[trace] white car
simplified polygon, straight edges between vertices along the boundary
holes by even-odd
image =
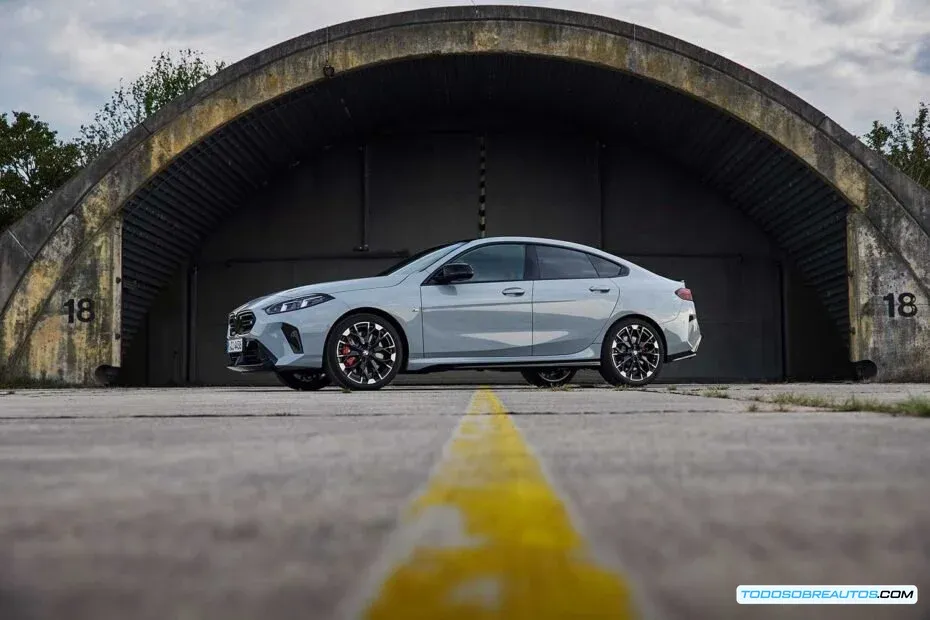
[[[317,390],[333,382],[352,390],[373,390],[387,385],[400,373],[419,373],[468,368],[519,371],[534,386],[556,386],[569,382],[579,368],[597,368],[609,384],[643,386],[657,379],[664,364],[696,355],[702,338],[692,294],[684,282],[668,279],[606,252],[576,243],[529,237],[497,237],[451,243],[420,252],[375,277],[314,284],[267,295],[236,308],[228,317],[227,339],[228,368],[238,372],[275,372],[285,385],[300,390]]]

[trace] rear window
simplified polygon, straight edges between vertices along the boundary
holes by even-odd
[[[586,253],[564,248],[549,246],[536,246],[537,258],[540,278],[544,280],[559,279],[576,279],[597,278],[598,274]]]
[[[625,271],[624,267],[613,262],[594,255],[587,255],[597,272],[599,277],[608,278],[624,275]]]

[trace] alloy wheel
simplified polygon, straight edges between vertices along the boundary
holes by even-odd
[[[391,333],[382,325],[376,322],[364,320],[353,323],[342,332],[336,344],[336,362],[343,375],[351,382],[360,385],[368,385],[377,383],[389,375],[397,362],[397,345]]]
[[[620,376],[631,382],[638,383],[648,380],[657,372],[661,357],[661,351],[657,336],[650,328],[639,323],[630,323],[618,331],[611,344],[611,359]]]
[[[572,373],[572,370],[567,368],[557,368],[553,369],[539,370],[537,375],[547,383],[557,384],[566,381]]]

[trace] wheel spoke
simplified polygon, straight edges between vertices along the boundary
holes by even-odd
[[[631,372],[634,361],[634,355],[630,354],[625,355],[621,364],[619,368],[624,375]]]

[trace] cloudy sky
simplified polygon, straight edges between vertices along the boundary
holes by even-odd
[[[64,137],[75,136],[81,123],[89,121],[118,85],[120,78],[132,79],[141,73],[161,50],[191,47],[202,51],[210,58],[233,62],[282,40],[342,21],[401,10],[475,2],[461,0],[0,0],[0,111],[25,110],[39,115]],[[921,99],[930,102],[930,0],[566,0],[535,2],[523,0],[514,4],[534,4],[596,13],[654,28],[717,52],[767,76],[809,101],[855,134],[865,133],[875,118],[889,119],[897,107],[909,115]]]

